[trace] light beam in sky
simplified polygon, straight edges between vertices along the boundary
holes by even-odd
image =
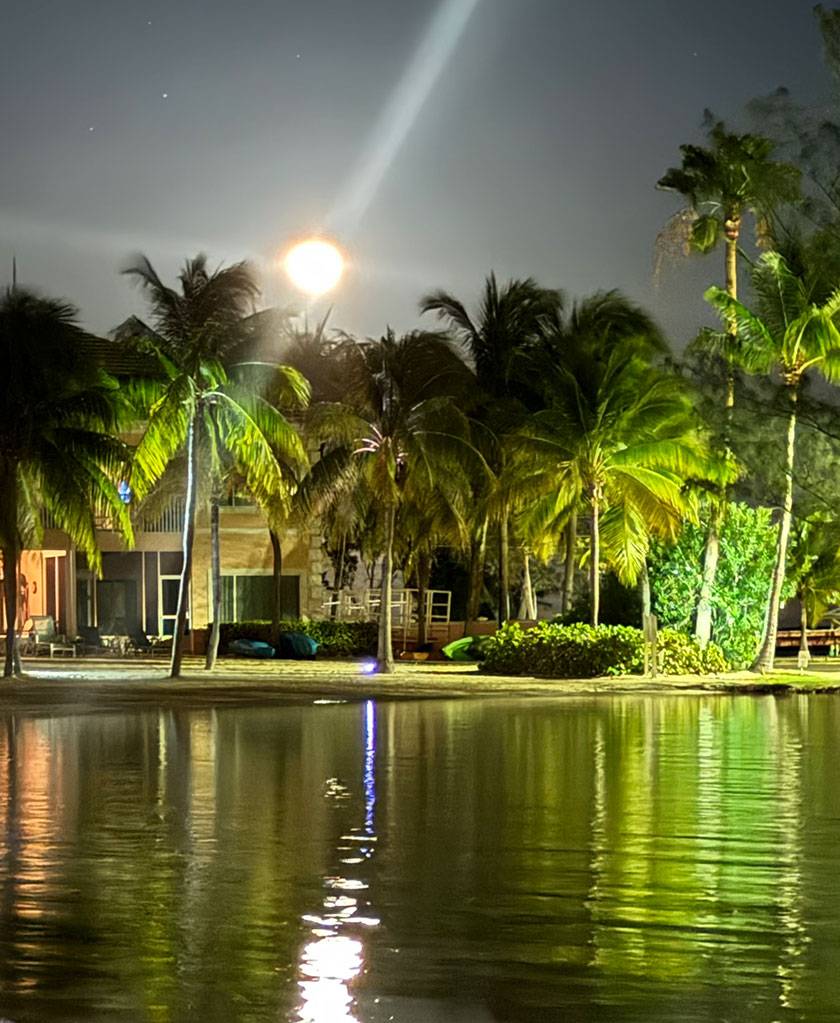
[[[482,0],[442,0],[427,31],[390,100],[385,107],[347,184],[334,206],[329,222],[331,228],[341,233],[352,231],[363,218],[382,182],[462,36],[471,16]]]

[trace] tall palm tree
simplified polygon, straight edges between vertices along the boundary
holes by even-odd
[[[793,165],[772,159],[775,142],[757,135],[730,133],[722,121],[715,121],[708,126],[709,148],[688,144],[680,146],[682,157],[681,166],[669,168],[656,184],[658,188],[679,193],[688,203],[672,217],[671,226],[693,251],[704,254],[714,250],[723,238],[725,253],[725,290],[733,299],[737,297],[738,284],[737,265],[744,216],[749,212],[755,217],[759,239],[766,240],[771,230],[771,221],[779,205],[794,202],[799,196],[800,170]],[[730,381],[727,392],[727,402],[734,401],[733,388]]]
[[[345,368],[345,396],[341,403],[323,403],[313,409],[313,431],[323,439],[322,459],[314,466],[306,497],[312,505],[328,503],[330,498],[362,484],[375,498],[382,530],[383,565],[378,647],[379,669],[384,672],[393,671],[392,628],[392,581],[397,513],[408,487],[434,488],[439,481],[461,472],[465,458],[472,451],[467,442],[466,421],[453,399],[467,394],[472,376],[446,336],[418,331],[398,338],[390,329],[381,339],[358,341],[346,336],[338,354]]]
[[[709,148],[683,144],[681,167],[669,169],[657,182],[659,188],[679,193],[688,204],[674,216],[659,240],[675,233],[685,241],[689,249],[705,254],[713,250],[723,237],[725,253],[725,291],[734,301],[738,293],[737,261],[744,215],[749,212],[755,216],[759,235],[767,237],[774,212],[781,204],[793,202],[798,196],[800,173],[794,166],[771,159],[775,143],[759,135],[728,133],[723,122],[717,120],[708,127]],[[704,646],[711,637],[712,595],[720,548],[719,530],[723,504],[716,502],[713,506],[706,542],[701,587],[696,613],[695,636]],[[728,452],[732,413],[735,399],[735,327],[731,322],[728,326],[729,345],[720,352],[727,367],[723,448]]]
[[[194,541],[200,451],[208,452],[205,470],[211,481],[211,494],[219,495],[218,481],[227,466],[236,470],[259,505],[265,509],[286,508],[292,475],[307,462],[300,435],[272,400],[278,390],[290,400],[305,403],[309,389],[297,370],[255,361],[235,362],[265,318],[252,311],[259,290],[251,268],[244,262],[209,272],[204,254],[187,261],[179,276],[180,290],[165,285],[145,256],[139,256],[124,270],[144,291],[152,308],[152,324],[135,324],[134,339],[158,353],[164,379],[139,382],[134,392],[147,414],[146,427],[133,455],[132,485],[141,500],[162,477],[171,459],[186,449],[185,502],[181,576],[169,677],[180,675],[187,617]],[[211,564],[214,630],[207,667],[213,667],[221,603],[218,515],[211,509]]]
[[[474,365],[481,401],[472,414],[487,434],[485,441],[496,440],[484,457],[495,477],[482,474],[491,492],[488,500],[475,503],[481,513],[473,529],[470,608],[477,603],[478,581],[482,579],[488,519],[492,515],[498,525],[500,592],[499,623],[510,617],[509,530],[512,496],[504,484],[505,449],[500,437],[519,422],[533,389],[529,378],[521,372],[521,360],[525,350],[538,334],[540,321],[563,303],[559,291],[543,288],[533,278],[513,279],[500,286],[492,271],[485,280],[482,295],[476,313],[471,315],[464,303],[448,292],[440,290],[429,293],[420,302],[421,313],[434,312],[455,335]]]
[[[676,377],[653,366],[636,338],[630,337],[617,341],[606,350],[587,342],[545,365],[546,394],[551,396],[549,407],[532,415],[520,432],[519,452],[530,472],[531,505],[529,515],[532,530],[541,520],[548,526],[586,509],[589,519],[589,561],[592,625],[599,622],[601,564],[607,560],[624,582],[635,583],[644,564],[651,535],[672,536],[692,510],[684,487],[688,478],[704,471],[704,450],[696,428],[690,396]]]
[[[12,675],[15,667],[15,626],[17,615],[17,565],[25,534],[36,541],[40,532],[40,511],[45,510],[97,569],[101,563],[95,533],[97,516],[107,517],[131,541],[131,520],[117,490],[128,460],[128,451],[117,437],[120,407],[118,387],[91,359],[87,336],[77,324],[77,310],[65,302],[44,298],[24,289],[11,289],[0,299],[0,377],[5,382],[0,392],[0,544],[3,556],[6,621],[5,677]]]
[[[772,575],[762,642],[752,668],[761,672],[772,667],[774,662],[778,616],[786,566],[787,549],[792,517],[798,403],[803,379],[808,370],[815,370],[831,381],[840,381],[840,288],[830,294],[821,293],[821,286],[815,286],[803,267],[795,267],[779,252],[767,252],[760,257],[750,276],[757,303],[755,313],[720,288],[710,288],[705,295],[727,326],[735,325],[738,362],[751,373],[778,373],[785,387],[789,404],[786,433],[786,477],[774,570]],[[718,336],[718,344],[732,345],[727,334]]]

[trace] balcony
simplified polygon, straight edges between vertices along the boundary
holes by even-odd
[[[185,505],[184,498],[172,498],[163,508],[153,515],[141,517],[138,525],[139,529],[146,533],[180,533],[182,529]]]

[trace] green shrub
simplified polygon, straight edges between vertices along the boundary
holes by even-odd
[[[727,671],[729,667],[727,660],[721,649],[715,643],[710,643],[702,650],[694,638],[676,630],[666,628],[659,631],[658,640],[658,659],[661,671],[665,674],[714,674]]]
[[[280,622],[280,632],[300,632],[310,637],[319,644],[319,655],[338,657],[366,656],[375,654],[377,645],[377,623],[366,621],[347,622],[329,619],[288,619]],[[220,653],[225,654],[231,641],[242,638],[271,642],[271,624],[268,620],[236,623],[220,623]]]
[[[542,622],[527,630],[515,623],[505,625],[484,645],[482,669],[490,674],[509,675],[529,675],[554,678],[581,678],[639,673],[643,670],[644,642],[641,630],[627,626],[592,626],[581,623],[566,625]],[[712,644],[703,652],[689,636],[668,629],[660,631],[658,651],[659,670],[666,674],[700,674],[727,670],[726,660],[720,650]]]

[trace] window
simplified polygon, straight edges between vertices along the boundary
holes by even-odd
[[[271,619],[273,598],[273,577],[269,574],[230,573],[222,575],[222,607],[221,618],[223,622],[263,621]],[[295,576],[281,576],[281,618],[295,618],[299,616],[299,578]]]
[[[255,508],[255,503],[251,495],[246,491],[238,491],[234,490],[227,493],[220,503],[222,507]]]

